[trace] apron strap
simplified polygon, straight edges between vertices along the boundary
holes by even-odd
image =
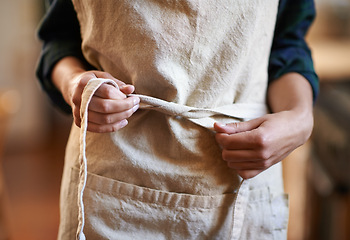
[[[107,79],[103,79],[97,78],[89,81],[85,87],[82,95],[82,99],[80,111],[81,120],[80,139],[80,157],[79,155],[80,163],[79,183],[78,190],[78,202],[79,212],[78,219],[77,240],[86,240],[85,236],[83,232],[85,222],[84,211],[83,195],[86,184],[87,178],[87,169],[86,146],[86,137],[88,121],[88,107],[92,97],[100,86],[105,83],[111,84],[119,89],[118,85],[114,81]]]
[[[268,111],[266,104],[254,103],[236,103],[215,108],[210,109],[206,108],[199,108],[187,106],[171,102],[148,96],[136,94],[131,94],[128,96],[136,96],[140,98],[140,109],[146,109],[158,111],[171,116],[183,117],[191,121],[196,124],[208,129],[212,129],[215,122],[226,119],[227,122],[238,121],[244,121],[260,117],[266,114]],[[220,120],[214,118],[218,116]]]
[[[266,104],[252,103],[238,103],[222,106],[215,108],[207,109],[209,108],[199,108],[187,106],[175,103],[144,95],[135,94],[131,94],[128,96],[135,96],[139,97],[141,101],[140,106],[141,109],[146,109],[155,110],[173,116],[179,116],[190,119],[197,119],[209,117],[216,115],[222,115],[235,118],[242,119],[251,119],[259,117],[267,113],[267,109]]]

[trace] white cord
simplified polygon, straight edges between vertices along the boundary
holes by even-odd
[[[107,83],[111,84],[118,89],[119,89],[118,85],[114,81],[107,79],[98,78],[94,78],[89,81],[85,87],[82,95],[82,99],[80,112],[81,118],[80,143],[80,157],[79,155],[80,163],[79,183],[78,190],[78,202],[79,212],[78,219],[77,240],[85,240],[86,238],[83,232],[84,227],[85,223],[85,216],[84,218],[85,213],[84,208],[83,195],[85,188],[87,180],[87,169],[86,146],[86,138],[88,122],[88,107],[91,100],[96,91],[102,84]]]

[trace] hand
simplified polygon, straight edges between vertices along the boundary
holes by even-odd
[[[120,89],[119,90],[109,84],[103,84],[96,92],[92,98],[88,110],[88,131],[103,133],[116,131],[126,126],[128,123],[127,119],[138,109],[140,100],[138,97],[126,97],[134,91],[134,86],[126,84],[116,79],[110,73],[99,71],[86,71],[84,64],[77,58],[71,56],[67,56],[58,61],[53,69],[51,76],[54,84],[61,92],[66,102],[71,106],[75,124],[80,127],[81,122],[80,113],[81,98],[84,89],[89,80],[93,78],[103,78],[110,79],[116,82]]]
[[[128,123],[127,119],[138,109],[140,100],[138,97],[126,97],[134,91],[134,86],[126,84],[116,79],[108,73],[99,71],[82,71],[72,75],[72,79],[67,88],[66,94],[64,94],[66,101],[71,105],[75,124],[80,127],[81,122],[80,113],[81,98],[84,88],[88,82],[90,80],[97,77],[110,79],[115,81],[119,87],[120,90],[109,84],[103,84],[96,92],[92,98],[88,110],[88,131],[103,133],[116,131],[126,126]]]
[[[217,132],[216,136],[216,140],[222,148],[222,157],[227,163],[228,167],[235,169],[240,176],[244,179],[252,178],[282,160],[295,149],[306,142],[311,133],[313,125],[313,119],[312,114],[301,114],[297,111],[290,110],[267,115],[250,121],[245,122],[231,123],[226,125],[222,125],[218,123],[214,123],[214,128]]]

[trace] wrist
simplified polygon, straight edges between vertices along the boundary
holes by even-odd
[[[301,75],[297,73],[287,73],[274,81],[269,85],[268,92],[267,100],[272,112],[278,112],[288,110],[306,112],[312,111],[313,107],[313,96],[312,89],[310,85],[306,79]]]
[[[52,77],[52,82],[61,93],[66,102],[71,106],[72,106],[71,100],[72,98],[72,92],[76,84],[75,79],[77,79],[77,76],[81,74],[86,71],[85,67],[84,66],[80,60],[74,57],[66,57],[57,62],[54,68],[53,69],[51,77]]]
[[[299,134],[302,145],[310,136],[312,131],[313,125],[313,100],[312,89],[310,85],[306,79],[301,75],[297,73],[289,73],[282,76],[278,79],[271,83],[268,90],[268,101],[271,111],[275,113],[283,113],[287,114],[290,130],[295,132]]]
[[[305,109],[299,108],[294,108],[289,110],[285,111],[288,115],[288,127],[289,131],[291,131],[299,137],[297,138],[299,142],[298,145],[302,145],[303,144],[308,140],[311,135],[313,129],[314,121],[313,114],[313,110],[309,111]]]

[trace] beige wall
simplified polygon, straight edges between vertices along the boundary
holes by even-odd
[[[36,37],[35,32],[40,16],[40,0],[2,0],[0,3],[0,14],[1,18],[0,25],[0,30],[1,34],[0,41],[0,91],[11,89],[16,90],[20,98],[20,103],[18,111],[13,115],[8,135],[10,142],[14,141],[19,144],[23,142],[30,145],[33,144],[41,139],[47,125],[46,112],[47,107],[46,100],[38,87],[34,72],[40,47],[40,44]]]

